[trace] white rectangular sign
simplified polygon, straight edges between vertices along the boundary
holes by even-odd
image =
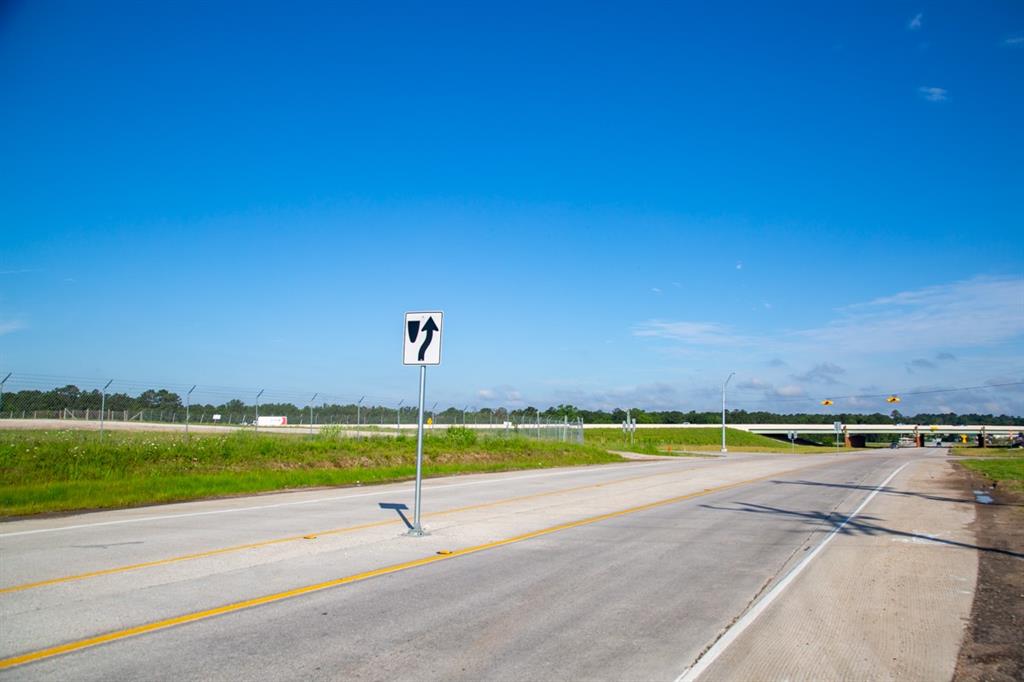
[[[405,323],[403,331],[403,364],[408,365],[439,365],[441,361],[441,349],[443,318],[443,312],[436,311],[426,312],[406,312],[405,317]]]

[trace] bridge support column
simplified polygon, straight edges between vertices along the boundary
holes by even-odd
[[[915,425],[914,430],[914,437],[915,447],[923,447],[924,443],[924,439],[923,435],[919,431],[919,427]]]
[[[846,448],[852,447],[851,435],[849,434],[848,427],[844,424],[843,429],[844,444]]]
[[[978,447],[984,448],[987,447],[986,438],[986,431],[984,426],[982,426],[979,434],[978,435]]]

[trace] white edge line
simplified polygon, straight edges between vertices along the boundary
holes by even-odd
[[[725,632],[704,655],[699,658],[695,664],[679,675],[675,682],[693,682],[736,640],[785,589],[848,523],[855,518],[878,493],[898,474],[912,462],[906,462],[894,471],[868,495],[854,511],[844,519],[842,523],[831,531],[827,537],[819,543],[817,547],[799,563],[761,599]]]
[[[71,525],[4,533],[0,533],[0,539],[11,537],[132,523],[172,520],[191,517],[251,511],[358,498],[388,494],[398,494],[411,492],[413,487],[395,489],[379,490],[364,493],[316,498],[312,499],[243,507],[142,517]],[[436,490],[497,483],[543,477],[549,477],[579,473],[578,467],[569,470],[541,473],[449,484],[424,487],[429,490]],[[619,466],[612,468],[594,471],[615,471],[626,467]]]

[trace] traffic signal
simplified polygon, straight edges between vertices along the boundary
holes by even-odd
[[[890,395],[887,399],[888,404],[889,403],[897,403],[901,401],[901,397],[894,395]]]
[[[821,401],[821,405],[826,406],[830,406],[834,404],[834,403],[831,399],[826,399]]]

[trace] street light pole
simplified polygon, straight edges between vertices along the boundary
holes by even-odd
[[[101,438],[104,433],[105,401],[105,394],[107,389],[111,384],[113,380],[109,380],[103,388],[101,392],[101,413],[100,426]]]
[[[311,436],[314,432],[313,427],[313,406],[314,402],[318,395],[318,393],[315,393],[309,402],[310,419],[309,430]]]
[[[721,453],[727,453],[728,451],[726,445],[726,388],[728,383],[735,374],[735,372],[731,372],[723,384],[722,391],[722,438]]]
[[[255,408],[254,430],[258,432],[259,404],[259,400],[263,393],[264,393],[264,389],[260,389],[256,397]]]
[[[186,395],[186,411],[185,432],[187,439],[189,435],[190,409],[190,398],[191,394],[197,386],[193,385],[189,390]]]
[[[359,437],[359,431],[361,408],[361,404],[365,397],[365,394],[357,402],[357,415],[356,432],[356,436]]]
[[[401,435],[401,423],[400,418],[401,412],[401,408],[404,402],[403,398],[398,404],[396,411],[396,435]]]

